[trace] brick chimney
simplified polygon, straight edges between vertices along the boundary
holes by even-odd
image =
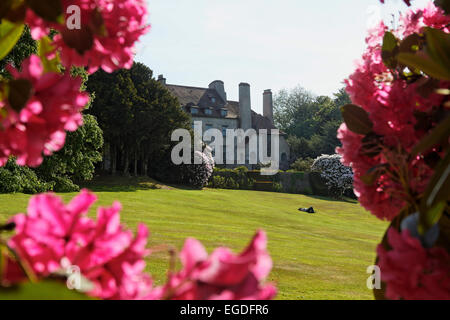
[[[246,83],[240,83],[239,86],[239,107],[240,113],[241,127],[242,129],[247,130],[251,128],[252,127],[251,108],[251,104],[250,85]]]
[[[166,85],[166,78],[164,78],[164,74],[163,76],[162,74],[158,76],[158,82],[162,83],[160,84]]]
[[[272,92],[269,88],[268,90],[265,90],[263,94],[263,116],[267,118],[271,121],[272,125],[274,123],[273,116],[273,97]]]

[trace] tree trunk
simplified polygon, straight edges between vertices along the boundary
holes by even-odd
[[[149,176],[148,171],[148,162],[149,160],[147,154],[145,157],[144,155],[143,162],[143,172],[144,170],[143,174],[146,176]]]
[[[124,161],[124,165],[123,172],[124,176],[129,176],[129,156],[124,150],[123,152]]]
[[[111,173],[113,176],[116,175],[117,169],[117,154],[116,150],[117,150],[115,145],[113,145],[110,147],[111,159]]]
[[[134,176],[136,176],[137,178],[138,174],[138,154],[139,153],[135,152],[134,163]]]

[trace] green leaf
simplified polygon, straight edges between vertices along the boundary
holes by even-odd
[[[44,19],[48,21],[57,23],[60,21],[60,17],[63,13],[63,9],[60,0],[26,0],[26,2],[31,9],[39,16]]]
[[[399,52],[408,53],[414,53],[418,51],[423,45],[423,40],[421,36],[415,33],[410,35],[403,40],[401,42],[399,46]]]
[[[432,226],[431,222],[435,221],[441,214],[450,198],[450,151],[447,151],[446,156],[442,159],[437,167],[433,176],[429,183],[428,187],[424,194],[423,198],[420,205],[420,215],[421,227],[425,231]]]
[[[55,52],[54,48],[51,44],[51,39],[48,37],[43,37],[42,39],[38,41],[38,54],[40,57],[44,68],[44,72],[52,72],[59,73],[60,71],[60,62],[59,53]],[[49,59],[48,56],[50,54],[54,54],[56,56],[52,59]]]
[[[13,1],[14,0],[2,0],[0,3],[0,21],[7,15],[12,5]]]
[[[20,38],[23,32],[25,25],[22,23],[12,23],[4,19],[0,25],[0,60],[4,58],[13,48]]]
[[[450,35],[440,30],[432,28],[426,28],[425,32],[427,43],[427,52],[433,60],[437,62],[444,68],[445,68],[448,73],[450,73]]]
[[[426,136],[415,146],[411,152],[412,156],[414,157],[423,152],[430,150],[434,146],[440,143],[446,139],[450,136],[450,116],[448,116],[440,123]]]
[[[6,99],[8,95],[8,86],[6,81],[2,80],[0,80],[0,101],[2,101]],[[0,108],[1,111],[3,109],[1,108]]]
[[[396,68],[397,64],[396,56],[398,52],[399,47],[397,38],[390,32],[386,32],[384,35],[382,49],[382,58],[385,65],[392,69]]]
[[[384,164],[380,164],[368,170],[366,174],[360,178],[367,185],[373,185],[376,180],[382,175],[385,174],[389,166],[390,165]]]
[[[443,69],[441,65],[433,60],[429,57],[425,55],[414,54],[410,53],[400,53],[397,57],[398,61],[407,66],[411,69],[415,69],[420,70],[432,77],[439,79],[446,80],[450,81],[450,71]]]
[[[0,300],[91,300],[91,298],[76,291],[70,290],[67,288],[63,282],[46,280],[34,284],[29,282],[20,285],[20,286],[9,288],[0,288]]]
[[[24,21],[26,14],[27,8],[24,2],[24,0],[12,0],[12,4],[9,9],[4,18],[13,23],[21,23]]]
[[[426,214],[424,215],[423,216],[422,220],[419,225],[419,233],[421,234],[425,234],[429,228],[433,226],[438,223],[442,216],[444,210],[446,206],[446,202],[445,201],[441,201],[428,210]]]
[[[15,111],[20,112],[25,106],[27,102],[31,97],[33,88],[32,84],[29,80],[25,79],[16,79],[9,82],[9,94],[8,99],[11,106]]]
[[[355,133],[363,135],[367,135],[372,131],[373,125],[369,117],[369,115],[365,110],[358,106],[351,104],[349,104],[342,107],[341,110],[343,118],[349,130]]]
[[[3,282],[4,275],[6,270],[6,250],[5,246],[1,243],[0,244],[0,287]]]

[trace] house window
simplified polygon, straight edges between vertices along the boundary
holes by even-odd
[[[228,110],[221,110],[221,116],[223,117],[227,117],[228,112],[226,111]]]
[[[213,111],[214,110],[207,108],[209,109],[205,109],[205,115],[210,115],[208,116],[212,115]]]
[[[212,103],[216,103],[216,98],[214,97],[212,97],[211,100]]]
[[[194,107],[191,107],[191,114],[197,115],[199,112],[198,108]]]

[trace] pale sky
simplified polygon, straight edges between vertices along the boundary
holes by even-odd
[[[386,0],[387,5],[383,5],[377,0],[173,0],[148,0],[152,30],[143,38],[138,46],[136,59],[153,69],[155,77],[163,73],[169,84],[174,84],[207,87],[213,80],[221,80],[225,82],[225,87],[229,100],[238,100],[238,86],[241,81],[251,84],[252,96],[252,107],[256,112],[262,113],[262,94],[265,89],[271,89],[275,93],[283,88],[290,89],[299,85],[319,95],[331,95],[342,87],[342,81],[353,72],[355,62],[363,53],[367,28],[383,18],[389,21],[392,14],[408,9],[401,0]],[[428,0],[414,0],[415,7],[424,7]]]

